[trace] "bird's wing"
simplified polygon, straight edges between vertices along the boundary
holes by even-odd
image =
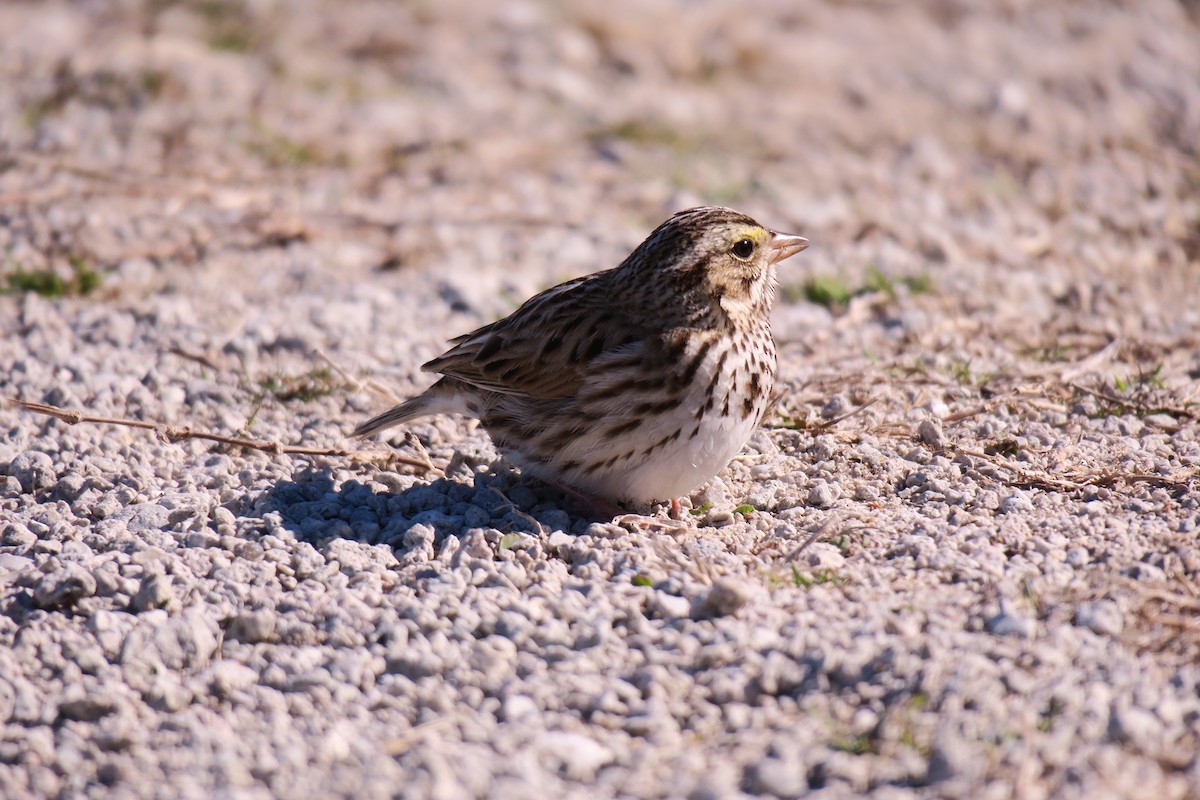
[[[614,302],[601,273],[558,285],[530,299],[510,316],[452,340],[454,347],[421,367],[425,371],[443,374],[479,388],[504,394],[541,399],[565,398],[575,394],[587,378],[589,363],[602,355],[618,351],[634,359],[643,350],[652,330]]]

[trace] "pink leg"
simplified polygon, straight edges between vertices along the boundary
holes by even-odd
[[[678,497],[673,497],[671,500],[671,518],[677,520],[681,518],[682,511],[680,501]]]

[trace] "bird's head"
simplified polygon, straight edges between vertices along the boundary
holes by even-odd
[[[622,268],[639,273],[646,281],[665,281],[685,297],[719,308],[731,316],[766,313],[772,302],[776,280],[776,264],[808,247],[808,242],[803,237],[771,231],[742,213],[723,207],[699,207],[677,213],[661,225],[629,256]]]

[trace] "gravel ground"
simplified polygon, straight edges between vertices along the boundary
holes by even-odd
[[[9,404],[0,411],[0,781],[5,797],[742,797],[1194,798],[1200,795],[1200,47],[1200,10],[1193,1],[907,2],[604,3],[154,2],[4,2],[0,11],[0,395],[74,410],[319,449],[360,448],[354,456],[264,452],[122,425],[64,422]],[[701,202],[729,204],[815,243],[787,266],[776,316],[784,394],[766,426],[722,476],[692,495],[682,528],[657,507],[614,524],[587,519],[567,498],[506,468],[481,430],[459,419],[428,419],[380,444],[346,440],[356,422],[429,381],[417,368],[451,337],[506,313],[536,289],[614,263],[670,212]]]

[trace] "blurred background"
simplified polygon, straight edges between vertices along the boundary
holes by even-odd
[[[329,347],[379,328],[381,317],[348,326],[334,300],[346,291],[398,297],[421,355],[434,349],[445,332],[420,340],[429,299],[488,321],[552,282],[614,264],[669,213],[700,202],[737,206],[769,226],[806,234],[815,246],[784,273],[780,334],[811,349],[823,343],[823,324],[868,297],[861,319],[879,319],[879,301],[910,300],[873,333],[855,333],[848,350],[886,350],[894,327],[932,352],[948,319],[961,351],[994,337],[1007,353],[1071,347],[1082,336],[1081,353],[1120,336],[1160,347],[1129,362],[1161,362],[1195,326],[1200,240],[1200,7],[1180,0],[1029,2],[827,0],[742,2],[334,2],[330,0],[80,0],[76,2],[5,2],[0,8],[0,284],[7,294],[76,295],[136,304],[172,296],[223,300],[207,321],[227,340],[238,337],[257,308],[293,299]],[[958,361],[1004,360],[985,348],[952,356]]]

